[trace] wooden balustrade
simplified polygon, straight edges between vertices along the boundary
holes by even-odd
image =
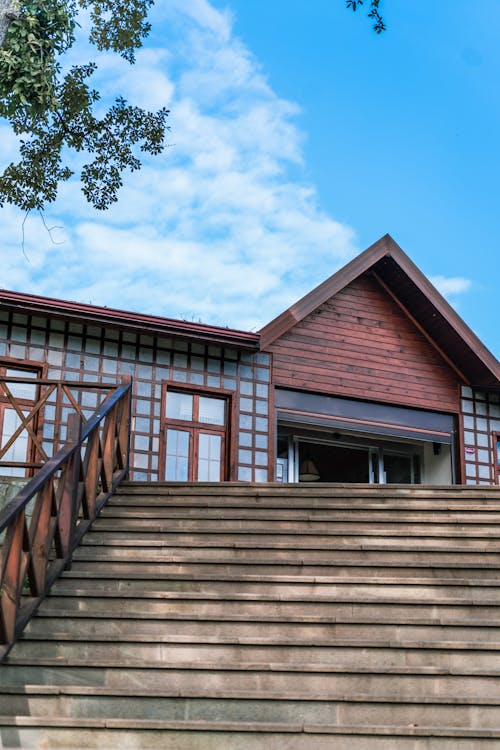
[[[99,398],[104,399],[109,392],[115,389],[117,385],[76,381],[60,381],[44,378],[33,378],[9,376],[0,376],[0,408],[7,408],[16,414],[18,424],[11,434],[3,434],[0,439],[0,472],[7,467],[16,469],[16,475],[23,475],[23,470],[28,470],[28,475],[33,476],[33,470],[39,468],[66,442],[65,432],[71,411],[81,416],[83,423],[91,410],[83,404],[91,393],[95,394],[94,409]],[[27,455],[25,460],[9,460],[8,453],[24,432],[28,439]],[[15,392],[24,386],[37,394],[31,398],[21,396]],[[46,444],[53,446],[47,454]],[[51,419],[47,418],[49,408],[51,412]]]
[[[45,596],[53,582],[70,563],[73,551],[117,485],[128,472],[130,422],[131,378],[127,375],[120,386],[114,389],[84,424],[80,414],[71,414],[68,423],[68,440],[54,457],[50,458],[0,514],[0,534],[5,533],[2,549],[2,563],[0,577],[0,659],[5,656]],[[27,505],[33,505],[31,519],[26,516]]]

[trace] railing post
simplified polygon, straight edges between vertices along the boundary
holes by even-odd
[[[25,554],[26,518],[24,508],[16,517],[7,530],[2,551],[2,587],[0,607],[2,624],[7,641],[13,640],[15,636],[17,612],[19,608],[25,571]]]
[[[122,402],[121,409],[121,422],[118,436],[119,442],[119,449],[122,461],[122,467],[126,472],[127,477],[129,472],[130,450],[131,416],[132,384],[132,375],[124,375],[122,379],[123,384],[130,386]]]
[[[79,414],[73,412],[68,415],[67,428],[67,433],[66,442],[80,442],[80,438],[82,425],[82,420]]]
[[[59,507],[58,517],[61,545],[61,555],[64,559],[70,556],[73,548],[75,524],[76,520],[81,458],[81,451],[76,449],[71,456],[65,466],[59,481],[61,485],[58,489]],[[68,442],[80,444],[82,421],[78,414],[69,414],[68,419],[67,435]]]
[[[79,414],[68,417],[67,441],[0,513],[0,532],[6,531],[2,549],[2,563],[0,573],[0,661],[5,657],[15,640],[63,569],[71,564],[73,550],[128,469],[128,456],[131,386],[131,378],[126,378],[104,401],[85,422]],[[27,524],[26,507],[35,498],[34,512]],[[27,574],[31,597],[21,597]],[[53,543],[56,551],[55,559],[49,552]],[[103,485],[99,489],[99,478]]]

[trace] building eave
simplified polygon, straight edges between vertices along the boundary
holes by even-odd
[[[109,327],[139,334],[180,338],[244,350],[255,351],[259,349],[260,336],[256,333],[186,321],[181,321],[152,315],[148,315],[82,303],[56,299],[6,290],[0,290],[0,308],[22,314],[54,317],[62,320],[104,327]]]

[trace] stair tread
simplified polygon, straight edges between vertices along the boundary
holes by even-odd
[[[126,498],[117,498],[105,505],[105,516],[115,517],[121,512],[131,517],[140,516],[143,510],[153,517],[160,511],[165,514],[174,517],[179,514],[186,517],[201,514],[208,519],[213,516],[246,517],[252,513],[262,515],[268,513],[277,517],[315,517],[323,513],[326,518],[335,518],[343,513],[348,519],[357,518],[359,514],[372,515],[375,523],[380,522],[381,513],[397,523],[399,518],[409,514],[413,516],[423,513],[423,519],[439,523],[445,513],[452,519],[460,515],[471,514],[464,520],[464,524],[477,523],[477,514],[484,514],[486,519],[495,518],[500,512],[500,496],[492,500],[468,500],[452,499],[440,500],[376,501],[349,499],[341,501],[322,498],[315,501],[290,502],[290,498],[284,498],[280,501],[270,500],[258,502],[254,499],[234,502],[229,502],[226,498],[205,500],[189,498],[176,499],[159,497],[154,499],[142,497],[140,501],[131,501]]]
[[[396,584],[387,586],[380,582],[372,585],[332,582],[332,590],[328,593],[309,594],[295,594],[291,591],[271,594],[266,597],[264,592],[240,592],[210,591],[207,585],[215,580],[209,576],[204,579],[197,575],[179,575],[168,578],[172,584],[179,581],[196,584],[207,584],[205,588],[198,589],[194,586],[192,592],[172,586],[171,591],[159,590],[155,594],[145,589],[143,598],[213,598],[230,599],[250,597],[264,601],[309,601],[313,595],[314,601],[338,601],[343,597],[359,601],[363,591],[365,600],[377,598],[381,601],[404,601],[428,604],[429,599],[422,596],[432,583],[410,586],[400,585],[396,591]],[[433,603],[489,604],[493,606],[500,603],[500,599],[489,591],[494,586],[475,587],[468,585],[437,585]],[[219,575],[216,580],[220,582],[262,583],[269,584],[279,583],[286,584],[300,583],[296,576],[277,576],[251,575],[241,576]],[[139,591],[108,592],[110,597],[142,598]],[[96,591],[93,598],[99,599],[106,596],[106,592]],[[312,584],[316,583],[314,575],[306,578]],[[448,589],[454,589],[453,595],[444,597]],[[317,581],[318,585],[326,586],[328,580]],[[83,594],[88,598],[92,597],[92,590]],[[50,596],[65,595],[57,590]],[[387,590],[384,596],[380,598],[381,592]],[[487,591],[484,596],[478,592]],[[461,593],[461,588],[469,594]]]
[[[468,578],[440,578],[429,575],[428,577],[414,578],[371,576],[325,576],[320,579],[316,578],[308,583],[309,576],[302,577],[298,576],[286,576],[285,582],[291,590],[298,587],[309,588],[315,595],[332,586],[356,586],[360,585],[389,586],[406,586],[410,587],[429,586],[464,587],[476,586],[480,588],[497,588],[500,582],[493,578],[472,579]],[[69,579],[65,576],[53,589],[54,593],[60,594],[66,581],[68,592],[73,591],[78,592],[86,590],[68,586],[79,578]],[[120,581],[114,581],[114,579],[98,579],[102,580],[109,580],[111,584],[120,585]],[[209,578],[212,584],[220,580],[214,576]],[[126,592],[122,590],[115,592],[127,596]],[[156,583],[155,578],[145,579]],[[225,582],[227,578],[222,578],[220,582]],[[270,583],[266,579],[266,586]],[[245,582],[239,576],[240,581]],[[187,579],[193,581],[196,579]]]
[[[86,639],[94,643],[110,643],[170,644],[200,646],[231,646],[286,647],[291,650],[295,648],[309,648],[316,651],[334,648],[373,649],[436,650],[473,651],[500,651],[500,633],[498,641],[489,641],[485,642],[456,640],[425,640],[369,638],[358,639],[354,638],[318,639],[313,640],[290,638],[265,638],[237,636],[204,636],[203,638],[186,635],[143,634],[135,632],[130,634],[102,633],[94,635],[85,634]],[[49,638],[48,634],[35,634],[25,631],[18,643],[24,643],[32,641],[50,643],[56,640],[78,644],[82,643],[78,634],[55,630]]]
[[[348,621],[339,620],[332,623],[304,623],[284,622],[268,623],[264,630],[258,619],[236,625],[229,621],[218,621],[214,618],[194,622],[164,619],[158,622],[130,617],[122,621],[118,618],[94,619],[91,614],[86,618],[60,618],[56,616],[32,620],[22,635],[23,639],[41,639],[56,638],[72,640],[85,637],[90,640],[105,640],[128,641],[132,635],[137,641],[171,642],[224,643],[228,642],[308,645],[312,642],[321,645],[325,642],[355,644],[378,642],[401,642],[416,643],[471,644],[477,649],[495,648],[500,641],[499,627],[464,624],[458,625],[441,624],[437,622],[415,623],[391,623],[363,621],[356,617]]]
[[[491,729],[456,727],[371,725],[369,729],[365,725],[344,724],[271,723],[259,722],[239,722],[192,720],[175,721],[146,719],[92,718],[78,718],[35,716],[0,716],[0,724],[5,726],[93,728],[118,729],[149,729],[170,731],[178,729],[186,731],[266,733],[281,734],[302,733],[307,734],[356,735],[409,736],[474,737],[495,738],[500,737],[500,727]]]
[[[459,510],[452,508],[442,511],[435,508],[427,510],[417,509],[411,513],[396,510],[389,514],[386,509],[381,509],[373,519],[375,509],[350,507],[342,513],[336,511],[326,515],[325,510],[317,508],[317,512],[299,515],[292,510],[285,509],[278,514],[260,513],[260,509],[249,508],[247,514],[225,513],[223,508],[219,513],[195,513],[189,514],[184,511],[174,515],[167,509],[160,506],[155,511],[143,506],[139,508],[113,506],[109,508],[105,507],[101,513],[102,521],[119,520],[132,521],[137,524],[153,521],[168,521],[169,524],[202,521],[207,524],[223,521],[229,528],[231,523],[248,522],[267,524],[288,524],[283,528],[293,528],[293,524],[299,528],[306,524],[323,524],[331,522],[347,522],[351,521],[388,523],[398,521],[405,524],[422,523],[430,523],[434,524],[456,522],[466,526],[470,524],[497,524],[500,520],[500,508],[493,510],[486,508],[478,509],[471,517],[472,507]]]
[[[43,730],[47,733],[80,729],[82,733],[121,731],[135,742],[141,732],[204,732],[311,735],[328,746],[328,735],[359,735],[383,738],[448,738],[446,745],[494,746],[500,735],[500,642],[500,488],[331,485],[122,483],[75,553],[71,568],[62,575],[4,663],[0,699],[5,707],[0,726]],[[147,713],[148,701],[155,700],[154,711]]]
[[[318,691],[314,692],[292,691],[275,691],[263,688],[255,689],[210,689],[210,695],[216,698],[225,698],[233,700],[253,700],[263,697],[267,700],[286,700],[329,701],[356,703],[428,704],[475,705],[498,706],[498,696],[481,695],[477,696],[436,694],[406,695],[352,692]],[[84,695],[128,697],[191,698],[198,697],[203,694],[202,688],[192,689],[175,687],[170,689],[144,688],[140,686],[128,688],[114,686],[108,687],[101,685],[92,686],[76,684],[72,685],[49,685],[32,683],[20,685],[8,684],[0,686],[0,695]]]
[[[425,560],[405,560],[403,564],[400,560],[386,560],[375,565],[371,557],[345,558],[339,556],[328,565],[328,569],[347,568],[371,568],[376,567],[385,569],[396,568],[410,569],[414,568],[427,570],[431,569],[458,570],[489,570],[500,571],[500,558],[496,561],[483,560],[472,562],[468,560],[433,560],[432,564]],[[89,561],[75,561],[80,563],[77,568],[73,563],[72,570],[63,572],[65,576],[75,575],[81,577],[110,578],[110,566],[100,566]],[[126,571],[128,578],[132,578],[136,575],[141,576],[141,568],[137,569],[138,563],[133,571]],[[304,579],[328,578],[328,576],[308,575],[304,574]],[[125,561],[115,561],[112,565],[119,565],[121,570],[124,570]],[[162,577],[162,568],[155,568],[155,577]],[[91,562],[91,570],[83,566],[84,562]],[[174,575],[169,568],[168,577],[173,578]],[[278,576],[277,579],[284,578],[290,578],[290,576]],[[197,577],[192,574],[186,577]],[[147,579],[152,577],[148,574]],[[93,561],[97,563],[104,561]]]
[[[173,612],[157,612],[146,615],[142,612],[129,613],[107,612],[99,612],[56,609],[52,611],[46,610],[37,614],[38,617],[49,617],[78,618],[87,619],[92,618],[110,620],[116,619],[139,620],[160,620],[164,622],[168,620],[182,620],[222,622],[247,622],[249,616],[247,612],[240,613],[236,612],[229,613],[222,611],[215,613],[205,613],[201,614],[195,611],[185,613]],[[254,619],[259,622],[284,623],[309,623],[330,624],[351,622],[360,614],[347,616],[340,614],[334,616],[308,615],[298,615],[293,613],[276,615],[270,614],[260,614]],[[443,618],[418,616],[410,617],[402,615],[395,617],[386,616],[382,618],[378,615],[371,618],[365,617],[364,623],[389,623],[432,624],[441,623]],[[446,624],[462,626],[500,627],[500,614],[497,620],[483,620],[479,617],[458,619],[460,618],[446,617]]]
[[[342,665],[314,662],[306,663],[258,661],[195,661],[159,663],[157,659],[149,661],[141,658],[133,659],[127,656],[127,669],[135,668],[171,672],[184,672],[195,671],[217,673],[248,672],[271,673],[277,672],[310,674],[315,673],[328,674],[347,673],[351,675],[357,674],[426,675],[445,675],[500,678],[500,667],[450,667],[431,665],[396,666],[388,664],[368,666],[347,664]],[[17,656],[11,652],[4,663],[8,667],[23,666],[56,666],[61,669],[69,669],[85,667],[113,669],[123,669],[122,662],[111,658],[107,658],[46,657],[42,656],[27,658]]]
[[[87,595],[86,600],[92,599],[96,600],[105,599],[152,600],[156,602],[163,600],[236,601],[295,603],[303,602],[325,604],[344,602],[357,603],[368,602],[372,604],[376,602],[383,604],[413,604],[475,606],[481,606],[500,607],[500,600],[497,595],[490,598],[459,595],[451,596],[434,594],[430,599],[423,591],[419,595],[411,591],[395,593],[390,593],[350,591],[332,593],[328,595],[313,597],[287,595],[283,596],[252,592],[252,593],[231,592],[222,593],[203,591],[193,591],[187,592],[181,590],[177,591],[162,592],[156,596],[151,597],[147,591],[142,597],[139,592],[117,596],[103,597],[99,592],[91,596]],[[56,595],[54,594],[43,603],[48,609],[53,603]],[[66,598],[71,601],[71,596]]]
[[[230,560],[242,564],[296,564],[296,555],[289,560],[282,552],[296,552],[303,555],[308,550],[275,550],[281,554],[270,554],[273,548],[266,548],[269,557],[259,557],[259,549],[230,547],[225,549],[206,550],[204,558],[200,548],[196,548],[194,553],[189,550],[175,550],[168,546],[158,549],[139,546],[126,547],[112,546],[104,549],[96,545],[81,545],[75,552],[74,561],[89,560],[116,560],[136,558],[140,561],[167,562],[183,562],[187,559],[193,562],[223,564]],[[385,553],[398,552],[424,554],[428,552],[446,554],[457,553],[464,558],[472,552],[460,545],[426,545],[374,542],[350,542],[345,544],[339,543],[333,544],[328,548],[328,552],[365,550]],[[476,558],[479,553],[500,553],[500,544],[478,544],[472,549]],[[317,559],[310,554],[310,563],[329,565],[333,559],[327,555]],[[298,558],[298,562],[303,563],[307,558]],[[214,552],[220,557],[213,557],[209,552]]]
[[[279,536],[278,540],[265,538],[262,540],[260,535],[243,538],[240,534],[236,539],[232,539],[230,534],[217,534],[213,536],[199,535],[198,544],[193,544],[189,541],[182,545],[182,536],[152,530],[146,533],[139,531],[118,532],[114,530],[109,532],[99,531],[92,531],[83,538],[81,547],[136,547],[140,549],[144,547],[161,547],[167,549],[182,549],[194,547],[201,549],[272,550],[332,550],[331,539],[358,536],[368,539],[372,537],[381,537],[381,532],[365,531],[361,536],[358,532],[342,531],[335,535],[312,534],[305,537],[301,534],[286,536],[292,537],[284,540]],[[500,539],[500,528],[493,533],[482,532],[477,534],[457,533],[452,535],[446,534],[414,531],[411,539],[458,539],[465,541],[476,542],[480,539]],[[406,539],[409,531],[383,533],[383,538]]]
[[[263,484],[246,482],[223,482],[218,484],[203,482],[177,482],[165,481],[151,482],[136,480],[124,480],[120,485],[120,493],[135,491],[139,493],[145,491],[151,494],[159,493],[164,494],[202,494],[206,495],[223,493],[230,494],[260,496],[276,494],[326,494],[341,493],[378,495],[453,494],[474,494],[479,495],[498,494],[498,487],[486,485],[479,486],[463,485],[404,485],[399,484],[383,485],[368,485],[364,483],[324,483],[320,485],[313,483],[287,484],[272,482]]]

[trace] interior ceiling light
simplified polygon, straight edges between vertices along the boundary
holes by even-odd
[[[321,478],[318,470],[315,464],[311,458],[306,458],[300,463],[299,472],[299,481],[307,482],[308,481],[317,481]]]

